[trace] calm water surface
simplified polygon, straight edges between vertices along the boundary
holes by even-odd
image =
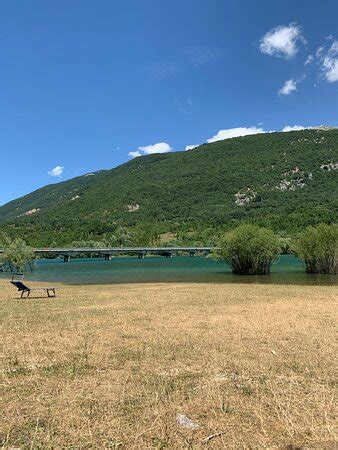
[[[67,263],[60,259],[46,260],[38,260],[36,270],[32,272],[27,272],[25,277],[27,281],[31,280],[66,283],[71,284],[99,284],[153,282],[196,282],[219,283],[257,283],[313,285],[319,284],[330,285],[337,283],[337,277],[328,275],[307,275],[304,270],[303,263],[294,257],[284,254],[272,267],[271,274],[264,276],[240,276],[232,275],[231,270],[228,265],[206,257],[186,257],[182,256],[170,258],[160,257],[150,257],[140,260],[135,257],[115,257],[109,261],[93,258],[74,259]],[[10,274],[0,273],[0,278],[9,278]]]

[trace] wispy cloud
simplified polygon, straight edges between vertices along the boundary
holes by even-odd
[[[289,95],[293,92],[297,91],[297,84],[296,80],[292,79],[288,80],[286,80],[284,84],[280,90],[278,92],[279,95],[285,95],[285,96]]]
[[[187,113],[191,110],[193,103],[190,97],[185,99],[175,99],[175,104],[179,113],[183,113],[183,114]]]
[[[48,171],[49,176],[58,177],[62,178],[62,174],[64,169],[64,167],[59,165]]]
[[[185,51],[188,61],[192,66],[197,67],[211,62],[216,61],[223,57],[224,52],[218,49],[213,49],[206,47],[186,47]]]
[[[283,86],[282,87],[278,92],[279,95],[282,95],[287,96],[294,92],[298,90],[298,88],[297,86],[307,77],[304,74],[295,79],[290,79],[285,81]]]
[[[320,58],[322,55],[325,49],[323,46],[321,46],[317,48],[315,55],[318,58]]]
[[[154,78],[159,80],[177,75],[180,71],[186,70],[192,67],[197,68],[200,66],[216,61],[223,57],[224,53],[221,49],[213,49],[204,46],[198,47],[194,46],[184,48],[177,56],[177,61],[172,61],[154,64],[151,68],[151,73]]]
[[[175,63],[165,63],[161,64],[156,64],[152,66],[151,71],[153,78],[160,80],[161,79],[167,78],[173,76],[177,74],[181,71],[181,67],[179,64]]]
[[[308,54],[306,61],[305,59],[304,65],[306,66],[310,64],[314,61],[314,56],[310,54],[309,56]]]
[[[306,42],[303,36],[301,27],[296,23],[291,23],[287,26],[279,26],[271,29],[261,38],[259,46],[261,52],[273,56],[280,57],[288,59],[291,58],[297,54],[299,47],[300,42]]]
[[[334,82],[338,81],[338,41],[334,41],[329,49],[325,55],[322,59],[322,70],[327,81],[330,82]]]

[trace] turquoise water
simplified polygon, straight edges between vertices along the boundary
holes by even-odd
[[[325,275],[307,275],[304,270],[303,263],[294,257],[284,254],[272,267],[271,274],[263,276],[244,276],[232,275],[231,270],[228,265],[206,257],[188,257],[180,256],[171,258],[159,257],[150,257],[140,260],[135,257],[115,257],[108,261],[101,259],[92,258],[74,259],[67,263],[60,259],[46,260],[38,260],[36,270],[32,272],[27,272],[25,276],[26,280],[32,280],[54,282],[60,282],[70,284],[97,284],[155,282],[183,282],[232,283],[236,282],[244,283],[297,284],[301,285],[312,284],[324,284],[331,285],[337,283],[337,277]],[[1,273],[0,278],[9,278],[11,274]]]

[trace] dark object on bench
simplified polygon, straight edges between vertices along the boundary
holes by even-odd
[[[56,297],[55,287],[45,287],[29,288],[23,281],[24,274],[14,274],[11,279],[10,283],[16,287],[21,294],[21,298],[27,298],[28,298],[31,292],[35,291],[44,290],[47,294],[48,297]],[[20,279],[15,281],[15,277],[20,277]],[[26,292],[26,297],[24,295]]]

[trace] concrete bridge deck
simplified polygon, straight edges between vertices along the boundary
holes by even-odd
[[[193,256],[197,254],[209,254],[218,248],[212,247],[125,247],[103,248],[91,248],[35,248],[33,249],[36,256],[45,257],[63,257],[65,262],[68,262],[72,257],[87,256],[101,256],[108,260],[109,259],[114,256],[123,255],[137,255],[139,259],[143,259],[148,254],[165,256],[166,257],[171,257],[175,254],[188,254],[189,256]],[[0,249],[0,253],[2,253],[3,249]]]

